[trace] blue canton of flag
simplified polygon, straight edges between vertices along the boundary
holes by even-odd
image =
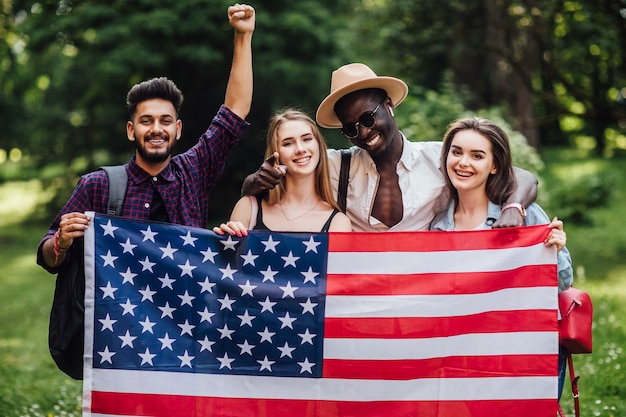
[[[247,375],[266,375],[320,378],[322,373],[323,333],[328,237],[318,234],[274,234],[267,232],[250,232],[248,237],[220,236],[211,231],[167,224],[134,222],[114,217],[95,216],[95,262],[93,368]]]

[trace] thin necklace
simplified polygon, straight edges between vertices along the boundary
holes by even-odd
[[[280,209],[286,220],[291,221],[298,219],[306,215],[318,206],[322,199],[318,199],[315,205],[310,208],[303,213],[291,218],[287,216],[280,202],[278,204]]]

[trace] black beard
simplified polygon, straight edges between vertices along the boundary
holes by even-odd
[[[137,136],[135,136],[135,141],[136,149],[138,153],[142,158],[148,162],[153,163],[158,163],[166,161],[171,155],[174,145],[171,146],[166,153],[148,153],[142,145],[143,143],[138,140]],[[146,142],[155,136],[154,135],[145,137]],[[166,136],[164,139],[167,140]]]

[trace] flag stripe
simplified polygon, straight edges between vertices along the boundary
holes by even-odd
[[[420,360],[360,360],[356,361],[343,359],[339,360],[331,359],[325,359],[323,377],[328,378],[342,378],[396,380],[420,378],[468,378],[491,377],[507,374],[515,374],[530,376],[556,376],[555,364],[559,355],[503,355],[497,358],[490,356],[450,356]]]
[[[328,274],[327,295],[366,295],[441,294],[450,294],[452,288],[456,294],[471,294],[496,291],[507,288],[523,287],[554,286],[555,265],[529,265],[506,271],[464,273],[460,272],[452,273],[398,274],[394,275],[382,273],[374,275],[362,274]],[[502,278],[506,273],[506,279]]]
[[[353,236],[353,232],[337,232],[330,234],[328,251],[333,252],[365,252],[372,253],[384,248],[385,251],[394,252],[418,252],[463,251],[515,248],[535,245],[545,239],[549,232],[547,225],[537,225],[520,227],[500,229],[495,233],[484,233],[484,231],[461,231],[453,233],[440,231],[434,231],[420,234],[418,238],[413,232],[359,233],[363,238]]]
[[[543,310],[538,309],[526,311],[518,310],[485,312],[461,316],[439,317],[371,317],[346,319],[330,317],[325,320],[324,338],[377,338],[394,339],[439,337],[452,336],[471,333],[491,333],[500,332],[505,333],[523,331],[554,330],[554,324],[557,319],[554,310]]]
[[[341,359],[384,360],[420,359],[445,356],[476,356],[522,354],[546,354],[555,353],[558,347],[557,332],[517,332],[515,333],[495,333],[471,334],[443,337],[437,337],[421,339],[327,339],[324,344],[324,358]]]
[[[373,380],[353,379],[347,387],[345,379],[325,378],[278,378],[270,376],[255,376],[216,374],[207,379],[201,374],[178,372],[148,371],[134,371],[94,369],[93,382],[93,390],[101,392],[127,392],[182,395],[209,397],[332,401],[366,402],[381,401],[464,401],[499,399],[521,399],[528,398],[543,399],[556,398],[555,376],[507,376],[472,378],[431,378],[404,380]]]
[[[293,401],[285,402],[278,400],[253,400],[203,397],[192,400],[184,396],[163,396],[107,393],[99,393],[95,396],[99,403],[106,404],[106,411],[113,414],[94,414],[94,417],[131,414],[140,416],[165,417],[184,415],[190,417],[210,416],[247,417],[252,416],[267,417],[324,416],[360,417],[366,414],[379,415],[434,417],[443,415],[464,417],[471,416],[502,415],[544,417],[553,417],[554,413],[546,411],[555,408],[555,400],[482,401],[469,403],[456,401],[434,402],[374,402],[365,404],[349,402],[319,401],[315,402]]]
[[[527,259],[534,259],[537,265],[554,263],[554,251],[546,251],[545,245],[541,243],[526,247],[502,249],[491,249],[467,251],[403,252],[357,252],[353,251],[329,252],[328,257],[328,274],[392,274],[456,273],[479,272],[491,272],[516,269],[528,264]],[[334,241],[332,234],[329,240],[329,246]],[[455,262],[450,262],[451,258],[455,258]]]
[[[557,299],[557,292],[554,287],[540,287],[536,288],[528,288],[506,289],[490,293],[470,295],[440,295],[362,296],[328,296],[326,302],[326,317],[414,317],[419,314],[423,317],[444,317],[477,314],[487,311],[523,310],[546,309],[553,307]]]
[[[518,416],[553,417],[556,404],[554,399],[496,401],[482,401],[466,402],[460,401],[386,402],[382,401],[365,403],[342,401],[288,401],[268,399],[239,399],[215,397],[194,397],[171,395],[161,395],[114,393],[94,393],[94,402],[101,404],[95,411],[94,417],[130,415],[137,416],[164,417],[182,416],[191,417],[248,417],[252,416],[267,417],[317,416],[332,417],[360,417],[366,415],[415,416],[425,417],[454,416],[464,417],[471,416]]]

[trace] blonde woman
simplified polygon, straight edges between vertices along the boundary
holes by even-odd
[[[285,173],[278,186],[270,190],[263,196],[245,196],[236,203],[228,222],[212,229],[217,233],[222,234],[226,233],[239,236],[246,235],[248,229],[267,230],[282,232],[294,231],[306,232],[351,231],[351,221],[338,209],[330,184],[328,169],[327,146],[315,122],[303,112],[292,109],[287,109],[273,116],[269,125],[267,136],[266,158],[273,158],[275,165]]]

